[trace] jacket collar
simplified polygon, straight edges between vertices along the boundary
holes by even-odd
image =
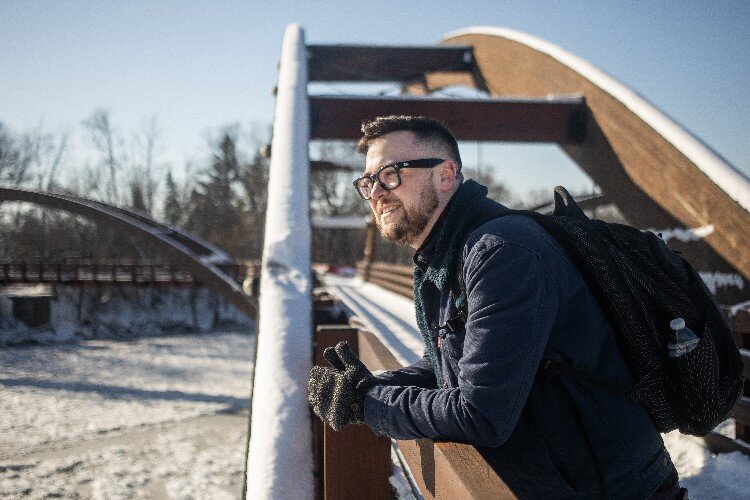
[[[442,291],[450,284],[449,280],[454,267],[458,252],[472,224],[479,214],[488,191],[486,187],[472,180],[466,180],[453,196],[429,234],[422,246],[418,249],[414,256],[414,261],[417,269],[423,273],[424,280],[434,283],[437,288]]]

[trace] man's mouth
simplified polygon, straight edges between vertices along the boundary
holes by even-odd
[[[381,209],[381,218],[387,218],[393,215],[400,207],[400,205],[399,205],[393,204],[395,205],[390,205],[386,206]]]

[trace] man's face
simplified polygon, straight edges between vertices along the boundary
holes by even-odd
[[[423,240],[427,228],[431,226],[439,204],[438,191],[434,181],[434,168],[405,168],[400,171],[401,184],[396,188],[388,192],[376,183],[370,201],[375,221],[383,237],[400,244],[418,245]],[[370,175],[384,165],[410,160],[444,156],[428,144],[420,143],[412,133],[407,131],[391,132],[370,142],[367,154],[365,174]]]

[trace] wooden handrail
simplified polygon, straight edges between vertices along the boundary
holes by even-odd
[[[419,439],[421,440],[398,440],[397,444],[423,496],[428,499],[474,498],[478,499],[495,498],[517,498],[509,488],[473,446],[466,444]],[[396,358],[374,334],[359,327],[357,332],[359,355],[365,365],[371,370],[393,370],[402,367]],[[355,321],[352,325],[359,326]]]
[[[750,456],[750,448],[746,445],[750,440],[750,385],[747,380],[750,380],[750,347],[750,306],[735,312],[731,317],[731,326],[733,330],[736,343],[742,349],[741,353],[743,364],[743,375],[746,381],[743,393],[743,397],[735,409],[733,416],[735,420],[735,438],[733,451],[738,450]]]
[[[388,479],[391,472],[391,444],[388,438],[376,435],[364,425],[350,425],[339,431],[334,431],[328,426],[324,426],[318,418],[314,417],[313,426],[316,469],[319,480],[316,497],[328,500],[357,498],[377,500],[392,500],[393,494]],[[343,340],[347,341],[356,353],[358,349],[358,335],[357,330],[346,325],[318,325],[315,330],[315,340],[314,349],[316,365],[330,366],[322,354],[326,347],[333,346]],[[322,302],[315,305],[323,307]]]
[[[395,264],[391,264],[383,262],[376,262],[371,262],[371,268],[396,274],[407,276],[412,276],[413,272],[413,268],[410,266],[399,265]]]

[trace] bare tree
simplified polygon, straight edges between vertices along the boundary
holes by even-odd
[[[130,189],[130,206],[152,215],[155,211],[155,201],[159,185],[159,170],[166,165],[158,163],[158,157],[161,152],[160,134],[155,115],[148,120],[144,121],[139,132],[134,138],[131,145],[130,163],[127,167],[129,174],[128,184]]]
[[[0,182],[4,184],[16,187],[23,183],[28,179],[32,161],[32,157],[24,149],[12,132],[0,121]]]
[[[65,133],[60,136],[56,146],[51,149],[52,155],[49,165],[45,187],[48,192],[56,188],[58,184],[56,178],[59,168],[65,153],[66,153],[68,145],[68,135]]]
[[[17,187],[26,185],[39,190],[49,190],[55,183],[57,172],[67,150],[68,139],[65,133],[59,134],[47,132],[40,126],[17,137],[0,122],[0,182]]]
[[[104,168],[108,175],[104,188],[104,192],[99,194],[103,201],[114,204],[120,204],[119,175],[125,156],[122,138],[118,134],[111,122],[109,110],[97,109],[83,123],[88,133],[88,138],[98,153],[100,158],[94,168]]]
[[[185,204],[184,199],[174,179],[171,170],[167,174],[165,182],[165,191],[163,209],[163,218],[167,223],[175,225],[181,225],[185,219],[184,206]]]
[[[21,141],[24,154],[29,159],[30,170],[29,174],[34,179],[29,179],[37,190],[50,190],[57,185],[56,178],[59,168],[67,151],[68,143],[67,133],[57,134],[46,131],[40,126],[23,134]]]
[[[363,215],[369,212],[368,205],[362,201],[351,184],[356,175],[352,171],[342,170],[337,171],[318,171],[312,173],[311,182],[311,188],[312,194],[311,207],[314,214],[327,216],[344,215]],[[364,162],[362,157],[357,154],[356,149],[353,143],[344,141],[317,143],[316,152],[319,158],[336,164],[353,165]]]

